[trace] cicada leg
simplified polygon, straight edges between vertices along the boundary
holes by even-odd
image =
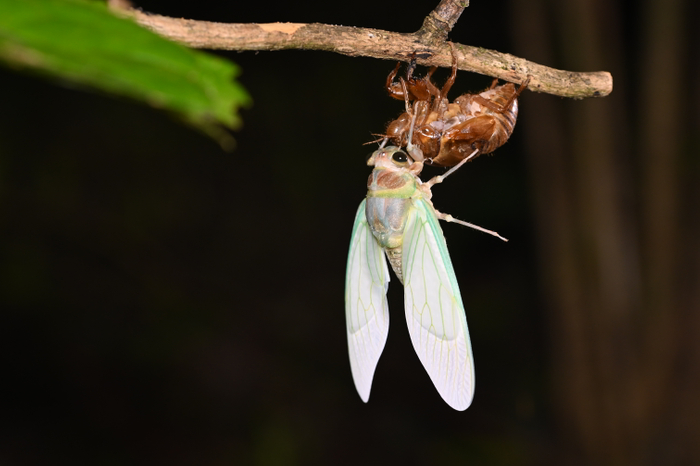
[[[433,73],[437,70],[437,66],[432,66],[429,70],[424,78],[423,77],[428,92],[430,96],[439,98],[441,92],[432,82],[432,77]]]
[[[519,86],[515,93],[510,98],[506,104],[505,107],[507,110],[512,105],[513,101],[519,97],[522,92],[526,89],[532,77],[531,75],[528,75],[525,81],[522,82]]]
[[[413,144],[413,136],[417,115],[418,114],[417,107],[418,102],[415,103],[412,110],[407,96],[405,101],[406,105],[406,112],[411,116],[411,120],[406,147],[408,154],[412,157],[414,161],[421,163],[421,170],[424,157],[423,152],[417,145]],[[401,83],[405,93],[407,92],[405,80],[404,82],[402,78]]]
[[[390,96],[395,99],[400,100],[407,98],[410,100],[424,100],[429,101],[439,96],[440,92],[432,82],[431,78],[437,67],[431,67],[425,77],[421,78],[412,77],[416,67],[416,61],[414,57],[409,64],[406,73],[406,78],[400,78],[397,83],[395,79],[398,73],[402,63],[398,62],[394,69],[389,74],[386,80],[385,87]],[[401,84],[401,80],[405,81],[405,86]]]
[[[447,95],[449,92],[456,79],[457,69],[457,59],[455,51],[455,46],[453,42],[448,42],[451,48],[452,62],[452,69],[451,74],[443,86],[441,93],[441,98],[447,98]]]
[[[504,241],[504,242],[508,242],[508,239],[507,239],[496,232],[491,230],[489,230],[474,224],[457,219],[456,219],[449,214],[445,214],[438,211],[434,209],[436,216],[441,220],[454,223],[474,229],[491,235],[496,237]]]
[[[436,184],[441,183],[450,175],[453,173],[469,160],[478,155],[479,149],[472,151],[472,154],[471,154],[449,170],[444,174],[432,178],[421,186],[428,193],[428,198],[432,196],[431,187]],[[433,208],[438,219],[445,221],[459,224],[494,236],[506,242],[509,241],[494,231],[486,229],[477,225],[454,218],[452,215],[443,213],[438,211]]]
[[[476,149],[467,157],[462,160],[457,164],[442,175],[435,176],[424,184],[430,189],[434,185],[443,182],[445,178],[446,178],[453,173],[463,165],[471,159],[477,156],[480,150]]]
[[[491,230],[486,229],[477,225],[454,218],[452,215],[443,213],[438,211],[433,208],[438,219],[445,221],[459,224],[494,236],[506,242],[509,241],[496,232]],[[443,182],[445,178],[453,173],[465,163],[469,160],[477,155],[479,151],[475,150],[472,154],[450,169],[443,175],[437,176],[420,186],[428,193],[428,200],[432,196],[431,187],[436,184]]]
[[[419,162],[422,164],[425,158],[422,151],[418,145],[413,144],[413,134],[417,115],[418,111],[414,111],[412,115],[411,125],[409,131],[408,137],[408,141],[406,147],[408,154],[412,157],[414,161]]]
[[[428,101],[435,97],[439,97],[440,92],[431,80],[433,73],[437,70],[437,66],[431,66],[423,78],[414,79],[413,74],[417,66],[417,63],[414,52],[413,57],[409,63],[406,74],[407,86],[414,100],[424,100]]]
[[[439,120],[442,119],[443,115],[446,110],[449,103],[447,96],[448,93],[455,81],[457,72],[457,60],[455,52],[455,47],[453,43],[449,42],[452,53],[452,70],[450,76],[434,97],[431,107],[431,112],[436,112]]]
[[[391,71],[387,77],[386,84],[386,89],[390,96],[398,100],[402,100],[404,97],[404,92],[398,89],[396,83],[394,83],[394,79],[398,73],[402,62],[398,62],[395,68]]]

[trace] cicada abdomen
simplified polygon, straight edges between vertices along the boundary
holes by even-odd
[[[518,97],[527,86],[530,80],[529,76],[517,89],[511,82],[497,87],[495,79],[490,88],[479,94],[465,94],[455,99],[454,104],[458,105],[460,110],[457,115],[443,119],[443,129],[440,140],[440,148],[438,154],[432,158],[428,158],[426,162],[437,166],[452,167],[477,150],[482,154],[489,154],[504,144],[510,137],[516,124],[518,113]]]

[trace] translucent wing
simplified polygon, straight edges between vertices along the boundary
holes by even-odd
[[[403,243],[403,265],[406,319],[412,342],[415,350],[440,395],[455,410],[464,410],[471,404],[474,390],[474,368],[470,342],[464,309],[459,290],[442,232],[432,207],[423,199],[415,201],[407,220]]]
[[[364,200],[357,211],[352,234],[346,273],[345,305],[348,342],[351,369],[357,391],[364,402],[368,401],[374,372],[388,335],[389,316],[386,295],[390,278],[384,252],[375,239],[366,220]]]

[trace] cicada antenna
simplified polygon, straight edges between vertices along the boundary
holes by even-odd
[[[372,133],[373,137],[374,136],[379,138],[364,143],[361,145],[368,145],[378,143],[382,142],[380,148],[383,148],[387,141],[388,141],[388,137],[386,135],[380,134],[376,134]]]

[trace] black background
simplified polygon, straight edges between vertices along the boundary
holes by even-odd
[[[471,163],[432,191],[437,209],[509,237],[508,243],[457,225],[443,225],[467,312],[475,358],[477,386],[473,405],[465,412],[452,411],[439,397],[412,349],[403,316],[402,287],[394,278],[389,293],[392,322],[387,346],[377,369],[369,404],[362,403],[354,389],[347,357],[343,293],[346,256],[355,211],[366,192],[368,142],[402,111],[403,103],[387,97],[382,85],[394,62],[309,51],[214,53],[235,61],[244,71],[240,78],[255,104],[242,112],[244,127],[234,134],[238,147],[226,154],[211,140],[161,112],[136,103],[0,69],[0,355],[3,369],[0,462],[10,465],[89,464],[121,465],[468,464],[549,464],[560,446],[548,381],[547,324],[543,312],[526,156],[518,127],[506,146]],[[322,22],[407,32],[416,31],[434,4],[383,2],[179,2],[151,0],[137,3],[144,10],[170,16],[221,22]],[[510,27],[514,20],[508,2],[474,1],[449,36],[455,42],[515,53]],[[451,96],[488,87],[491,78],[461,71]],[[521,99],[521,119],[538,119],[527,110],[532,101],[558,97],[527,92]],[[626,8],[622,34],[633,36],[636,11]],[[634,64],[634,55],[625,63],[607,64],[606,70]],[[441,69],[436,75],[440,83],[449,73]],[[443,172],[427,167],[426,177]]]

